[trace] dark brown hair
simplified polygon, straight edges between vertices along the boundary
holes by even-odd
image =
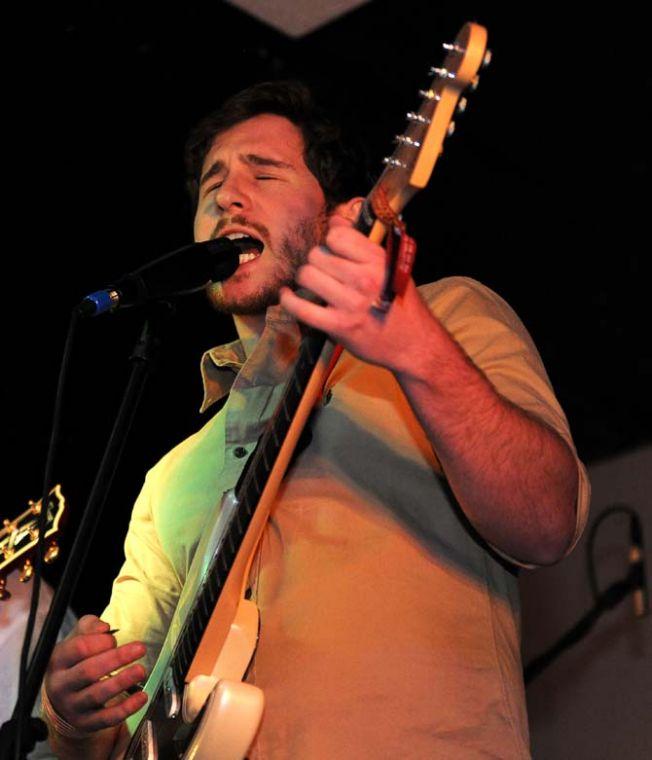
[[[353,145],[344,135],[342,128],[329,118],[316,104],[309,89],[299,81],[275,81],[257,84],[239,92],[227,99],[221,107],[200,121],[190,134],[185,149],[186,185],[195,205],[197,201],[200,174],[204,159],[217,135],[241,122],[258,115],[269,113],[285,117],[301,130],[304,143],[304,161],[321,186],[329,208],[356,195],[364,195],[371,189],[364,152],[359,145]]]

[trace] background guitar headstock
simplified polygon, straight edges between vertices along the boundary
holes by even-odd
[[[0,530],[0,601],[9,598],[11,594],[6,587],[7,576],[15,567],[20,567],[19,581],[28,582],[33,573],[33,557],[38,539],[38,520],[41,510],[42,500],[35,502],[29,500],[27,509],[12,520],[5,519]],[[61,491],[60,485],[56,485],[49,493],[47,508],[45,537],[46,547],[44,557],[46,564],[54,561],[58,555],[59,549],[56,539],[60,529],[60,522],[66,506],[65,499]]]

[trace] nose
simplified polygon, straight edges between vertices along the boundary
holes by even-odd
[[[232,172],[225,177],[216,191],[215,199],[220,210],[225,211],[235,208],[241,210],[246,209],[250,202],[249,195],[242,177],[238,177],[236,173]]]

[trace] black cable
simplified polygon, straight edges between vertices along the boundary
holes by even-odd
[[[524,669],[524,681],[526,685],[560,656],[562,652],[577,643],[587,635],[602,614],[618,605],[624,598],[640,589],[643,584],[644,569],[641,562],[636,563],[623,578],[613,583],[602,592],[599,587],[595,565],[594,550],[597,531],[606,518],[618,513],[627,514],[630,518],[630,539],[638,545],[642,545],[642,534],[639,515],[633,508],[622,504],[618,504],[604,510],[597,518],[591,527],[587,540],[587,567],[591,589],[594,599],[594,605],[585,615],[542,654],[526,665]]]
[[[47,517],[49,496],[55,459],[60,437],[64,392],[79,315],[78,309],[74,309],[71,314],[58,380],[50,439],[46,457],[40,513],[37,520],[38,536],[35,550],[32,594],[28,619],[26,627],[20,662],[18,695],[17,700],[17,723],[15,736],[14,755],[15,760],[21,760],[21,752],[23,728],[26,718],[23,709],[29,655],[34,631],[40,594],[41,579],[45,546],[45,534],[47,527]]]
[[[638,515],[634,509],[624,504],[617,504],[604,510],[600,514],[591,527],[587,539],[587,566],[589,581],[594,600],[598,600],[601,594],[598,583],[595,564],[594,549],[595,541],[599,527],[601,526],[605,519],[615,514],[628,514],[632,520],[638,519]]]

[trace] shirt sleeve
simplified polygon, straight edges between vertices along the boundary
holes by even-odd
[[[540,356],[527,330],[517,315],[502,298],[485,286],[470,278],[450,277],[420,288],[420,293],[432,311],[473,362],[484,374],[499,394],[558,433],[569,446],[575,457],[578,470],[578,492],[576,506],[576,523],[573,539],[567,550],[568,554],[579,540],[587,520],[590,495],[590,486],[585,467],[579,460],[566,417],[557,400]],[[511,562],[524,567],[533,567],[516,559],[492,547]]]
[[[135,503],[125,543],[125,560],[113,584],[111,599],[101,618],[117,630],[116,637],[120,645],[134,640],[141,641],[146,645],[147,653],[141,661],[149,674],[155,663],[164,640],[181,592],[181,583],[172,565],[163,550],[155,528],[152,511],[152,500],[155,493],[158,469],[154,468],[147,476],[142,490]]]

